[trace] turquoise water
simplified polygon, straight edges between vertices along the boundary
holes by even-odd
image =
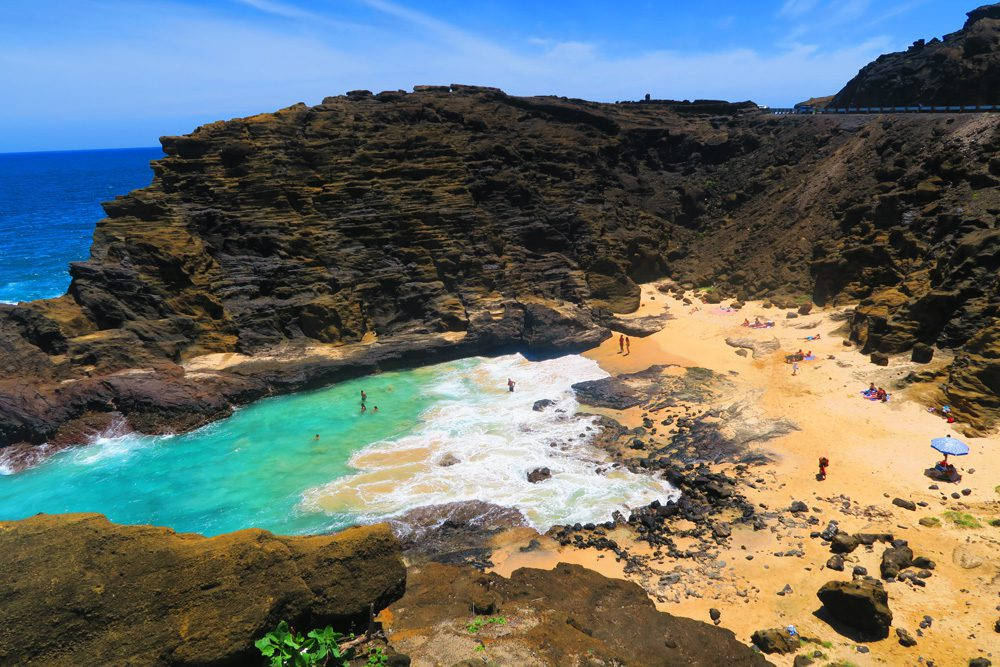
[[[65,292],[69,284],[68,262],[87,259],[96,221],[105,216],[99,203],[150,184],[153,175],[148,163],[164,155],[158,147],[132,149],[0,154],[0,301],[12,302],[59,296]]]
[[[384,374],[307,393],[264,400],[238,411],[233,417],[187,434],[170,437],[119,436],[102,438],[90,446],[60,452],[38,466],[19,473],[0,477],[0,518],[18,519],[39,512],[100,512],[119,523],[167,525],[177,530],[214,534],[255,526],[281,533],[320,532],[348,525],[353,519],[350,513],[327,513],[300,508],[302,490],[350,473],[350,455],[367,443],[400,436],[414,429],[430,400],[420,392],[420,383],[435,372],[431,368]],[[385,399],[377,414],[358,412],[361,387],[373,398]]]
[[[0,519],[18,519],[40,512],[99,512],[120,523],[165,525],[178,530],[212,535],[253,526],[288,534],[318,533],[398,515],[414,507],[474,499],[520,508],[535,527],[544,530],[553,524],[607,520],[613,511],[676,495],[664,481],[609,468],[604,457],[590,447],[594,419],[576,414],[579,407],[569,386],[574,382],[607,376],[593,361],[576,355],[532,362],[517,354],[488,359],[473,358],[349,381],[317,391],[267,399],[239,410],[230,418],[184,435],[161,437],[110,434],[89,445],[58,453],[32,469],[0,476]],[[527,472],[543,465],[552,471],[552,478],[536,485],[526,481]],[[554,399],[555,405],[541,412],[532,409],[535,400]],[[368,393],[368,412],[359,413],[361,389]],[[507,377],[518,381],[516,393],[506,391]],[[445,454],[459,462],[443,467]]]

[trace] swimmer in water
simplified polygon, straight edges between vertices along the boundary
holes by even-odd
[[[364,403],[362,403],[360,412],[363,414],[366,412],[366,407]]]
[[[372,412],[378,412],[378,406],[374,406]]]
[[[361,400],[361,404],[364,405],[366,401],[367,397],[367,395],[364,390],[360,390]]]
[[[314,441],[318,441],[320,439],[320,435],[319,434],[315,434],[313,439]]]

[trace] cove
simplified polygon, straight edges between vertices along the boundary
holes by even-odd
[[[470,358],[409,370],[383,373],[304,393],[266,399],[241,409],[227,419],[186,434],[171,436],[107,435],[86,446],[62,451],[29,470],[0,476],[0,519],[18,519],[40,512],[101,512],[118,523],[163,525],[181,531],[213,535],[253,526],[285,534],[324,533],[355,523],[377,521],[419,506],[474,499],[520,508],[536,528],[543,530],[554,524],[607,520],[612,511],[676,495],[667,482],[608,467],[588,443],[596,431],[593,418],[580,415],[570,384],[607,375],[594,362],[576,355],[532,362],[517,354],[493,358]],[[527,471],[542,466],[552,469],[553,478],[534,485],[526,480]],[[540,398],[555,401],[543,411],[531,409]],[[366,413],[360,413],[360,391],[368,393]],[[517,391],[507,392],[506,378],[517,380]]]

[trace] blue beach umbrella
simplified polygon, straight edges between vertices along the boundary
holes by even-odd
[[[944,454],[946,459],[948,455],[954,455],[959,456],[968,454],[970,450],[968,445],[961,441],[951,436],[936,438],[931,440],[931,447],[936,450]]]

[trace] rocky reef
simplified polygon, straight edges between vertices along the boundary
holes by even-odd
[[[967,20],[961,30],[928,40],[918,39],[905,51],[883,55],[865,67],[835,95],[829,106],[838,107],[937,105],[1000,105],[1000,2],[979,7],[967,13]]]
[[[1000,114],[770,117],[751,104],[647,102],[603,104],[563,98],[510,96],[497,89],[456,84],[377,93],[356,91],[309,105],[206,125],[185,136],[161,138],[166,157],[153,163],[153,184],[104,204],[108,217],[98,223],[89,260],[72,264],[70,291],[58,299],[0,306],[0,446],[77,443],[116,420],[144,433],[189,429],[229,414],[234,405],[385,368],[518,348],[540,353],[585,349],[605,338],[616,313],[637,308],[638,283],[669,276],[682,285],[714,287],[712,298],[769,298],[778,304],[859,304],[851,334],[865,352],[901,352],[918,345],[955,348],[958,361],[940,381],[958,416],[975,430],[988,430],[997,418],[997,354],[991,333],[1000,307],[997,284],[1000,192]],[[963,33],[976,34],[1000,24],[995,4],[973,12]],[[990,89],[989,74],[975,74]]]

